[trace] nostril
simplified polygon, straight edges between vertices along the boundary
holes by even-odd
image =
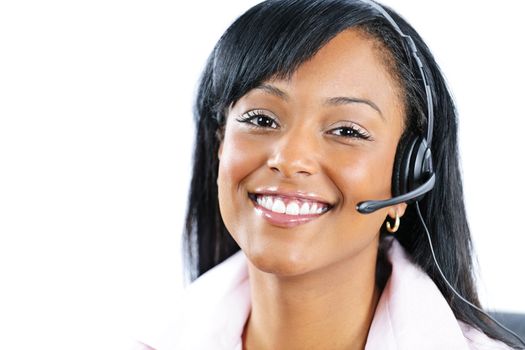
[[[287,154],[279,153],[267,160],[267,167],[273,172],[278,173],[286,177],[291,177],[299,175],[311,175],[316,173],[319,169],[318,160],[312,155],[306,155],[304,153],[291,153]]]
[[[285,169],[282,170],[277,167],[271,167],[270,169],[271,171],[276,173],[280,173],[287,177],[289,177],[293,176],[297,174],[307,176],[311,175],[313,174],[308,171],[304,170],[288,171]]]

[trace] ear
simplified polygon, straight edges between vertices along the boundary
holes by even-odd
[[[404,215],[405,211],[406,211],[407,205],[406,203],[402,203],[389,207],[388,211],[388,215],[393,219],[395,219],[396,215],[396,213],[398,214],[400,218]]]

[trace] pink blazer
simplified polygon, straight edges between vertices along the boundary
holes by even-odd
[[[387,255],[392,265],[392,272],[378,303],[367,339],[365,350],[465,350],[512,349],[501,342],[493,340],[477,330],[456,319],[443,296],[428,275],[410,261],[401,245],[395,239]],[[251,307],[250,290],[249,286],[246,256],[240,251],[203,275],[187,287],[182,309],[177,321],[169,327],[162,337],[151,342],[145,349],[170,350],[242,350],[241,335]]]

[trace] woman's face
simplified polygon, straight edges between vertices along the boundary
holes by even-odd
[[[362,214],[356,211],[356,204],[364,200],[389,198],[391,194],[391,177],[396,148],[403,129],[403,108],[397,85],[388,71],[376,42],[355,30],[348,30],[339,34],[320,50],[312,59],[301,65],[289,80],[269,80],[249,92],[230,107],[219,152],[219,170],[218,181],[220,210],[225,225],[253,265],[263,271],[285,276],[297,275],[320,269],[334,263],[348,260],[366,250],[377,250],[379,231],[387,215],[395,216],[395,210],[403,215],[405,204],[383,209],[371,214]]]

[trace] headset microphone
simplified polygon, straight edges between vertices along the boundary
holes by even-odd
[[[421,186],[405,194],[398,196],[385,200],[372,200],[359,203],[356,208],[360,213],[367,214],[383,208],[405,202],[413,201],[415,199],[430,191],[434,187],[435,181],[435,174],[432,174],[430,178]]]
[[[425,137],[414,135],[409,133],[400,141],[394,165],[392,180],[392,191],[395,197],[384,200],[371,200],[358,203],[356,208],[360,213],[367,214],[383,208],[405,202],[410,203],[421,200],[425,194],[433,189],[435,182],[435,174],[433,170],[431,151],[426,141]]]

